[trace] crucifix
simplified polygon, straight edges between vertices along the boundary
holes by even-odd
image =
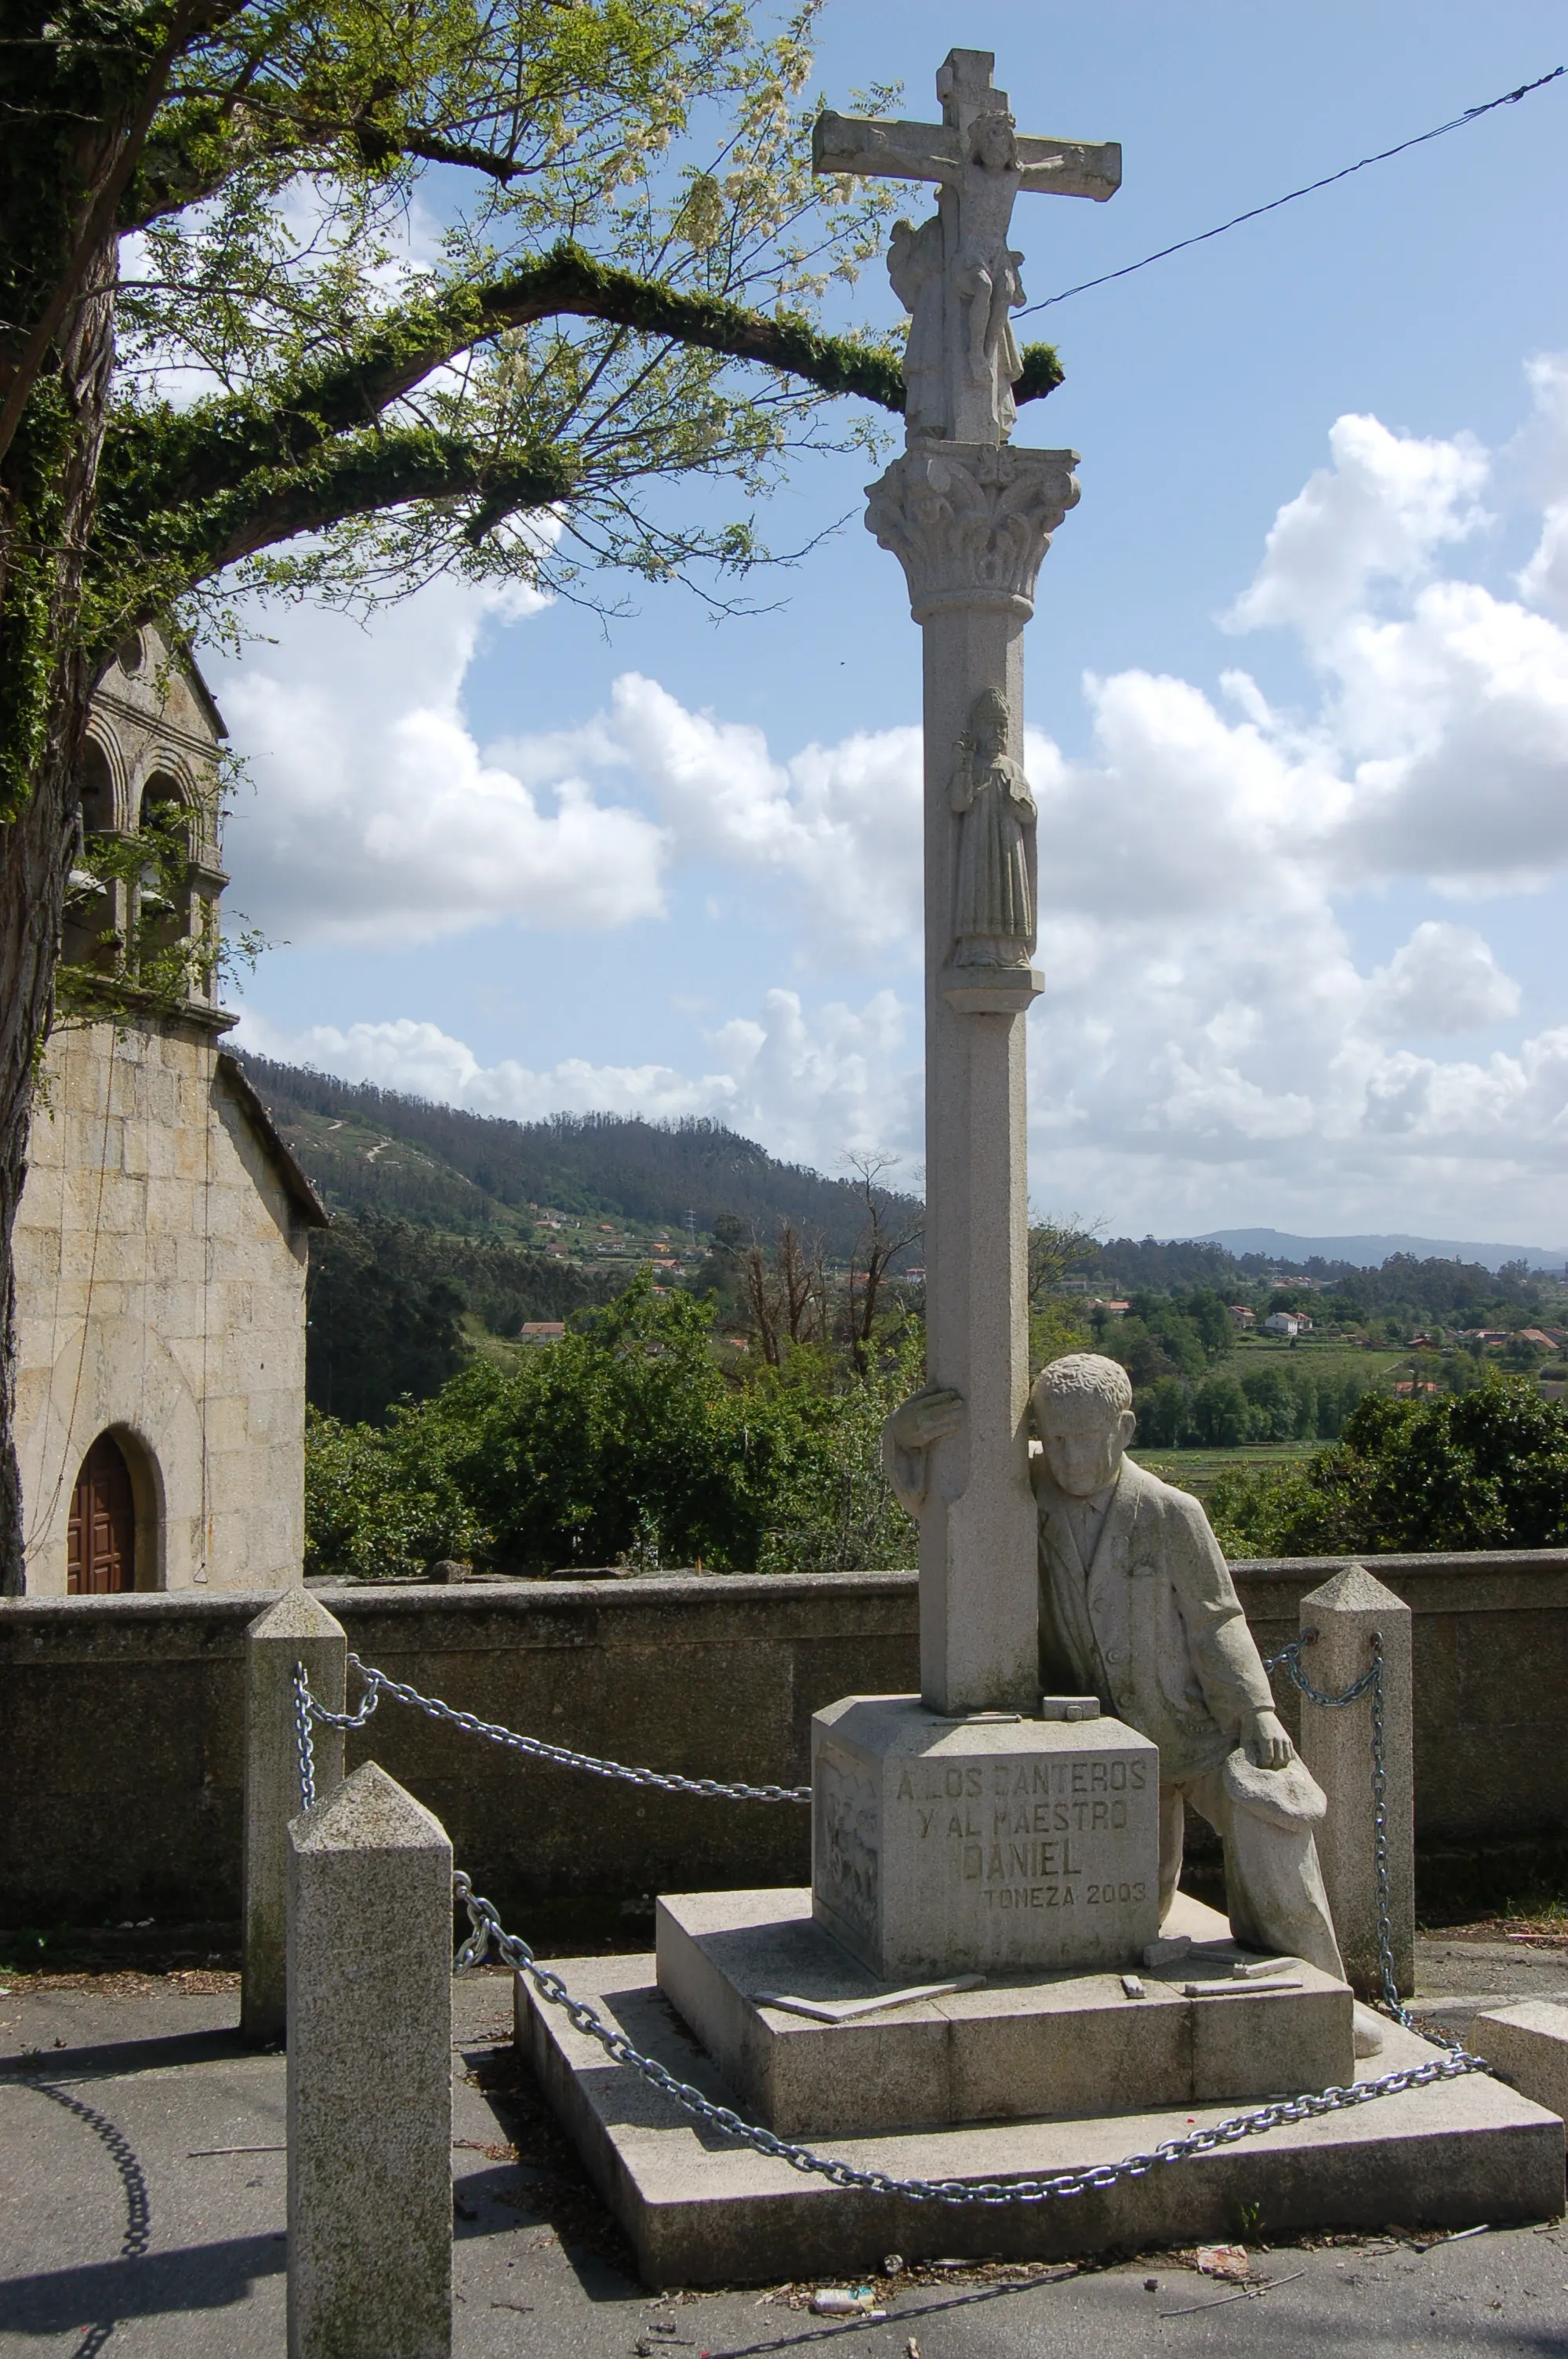
[[[1025,301],[1019,269],[1022,258],[1009,244],[1012,204],[1020,191],[1084,197],[1103,202],[1120,182],[1120,147],[1020,136],[1004,92],[992,86],[992,53],[955,49],[935,79],[944,118],[940,125],[821,115],[815,125],[813,158],[816,172],[935,181],[938,186],[937,213],[920,227],[904,219],[894,228],[888,265],[894,289],[911,318],[905,364],[907,431],[914,437],[997,445],[1008,440],[1016,417],[1011,390],[1022,368],[1009,314]]]
[[[1037,810],[1023,767],[1022,635],[1049,537],[1077,498],[1074,452],[1024,450],[1010,443],[1020,358],[1009,315],[1024,300],[1010,221],[1020,190],[1108,199],[1120,183],[1120,147],[1019,136],[988,52],[954,49],[937,77],[940,125],[820,116],[814,129],[817,172],[935,181],[938,212],[920,228],[904,220],[893,229],[889,273],[912,321],[905,361],[907,449],[869,490],[868,527],[903,562],[924,647],[927,1386],[888,1421],[883,1458],[895,1490],[920,1523],[922,1699],[930,1714],[1034,1711],[1038,1705],[1036,1521],[1030,1479],[1025,1014],[1044,984],[1035,969]]]

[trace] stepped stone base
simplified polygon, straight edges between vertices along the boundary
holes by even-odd
[[[1251,2138],[1065,2201],[972,2209],[839,2190],[708,2131],[570,2026],[560,2009],[540,2006],[518,1980],[517,2040],[636,2253],[641,2274],[651,2287],[775,2281],[869,2270],[894,2248],[908,2256],[966,2256],[1047,2260],[1120,2247],[1184,2244],[1230,2234],[1241,2205],[1256,2211],[1260,2236],[1316,2227],[1460,2226],[1555,2217],[1563,2208],[1563,2121],[1485,2075],[1439,2083]],[[826,2149],[854,2165],[916,2178],[1007,2179],[1108,2163],[1227,2117],[1236,2104],[1184,2103],[1173,2108],[1068,2113],[1044,2118],[832,2136]],[[719,2102],[748,2110],[658,1987],[653,1956],[558,1961],[565,1984],[671,2071]],[[1430,2060],[1438,2050],[1390,2025],[1382,2055],[1355,2069],[1359,2080]],[[1184,1900],[1183,1919],[1224,1933],[1223,1920]]]
[[[981,1986],[828,2025],[759,2001],[758,1994],[782,1994],[815,2003],[859,2002],[889,1992],[814,1921],[809,1889],[664,1896],[656,1915],[658,1986],[734,2090],[746,2114],[787,2137],[859,2135],[896,2128],[1247,2100],[1346,2082],[1353,2071],[1352,1995],[1347,1985],[1296,1961],[1278,1970],[1296,1988],[1236,1984],[1232,1963],[1250,1962],[1213,1913],[1188,1901],[1166,1930],[1191,1932],[1205,1947],[1137,1978],[1142,1996],[1130,1996],[1119,1973],[1075,1971],[989,1976]],[[1206,1995],[1186,1996],[1187,1984],[1198,1983]]]

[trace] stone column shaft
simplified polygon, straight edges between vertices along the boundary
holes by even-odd
[[[1042,982],[1030,966],[956,965],[954,920],[958,829],[948,797],[975,699],[989,689],[1005,698],[1013,755],[1022,753],[1022,633],[1049,535],[1078,495],[1070,471],[1076,454],[918,442],[869,492],[868,527],[904,563],[914,617],[924,629],[927,1384],[963,1396],[963,1427],[931,1449],[920,1538],[922,1698],[934,1712],[1033,1709],[1038,1693],[1035,1516],[1028,1476],[1027,1150],[1025,1117],[1025,1014]]]

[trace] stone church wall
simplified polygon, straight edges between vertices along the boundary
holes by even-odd
[[[306,1231],[211,1035],[186,1023],[119,1027],[104,1022],[56,1034],[31,1133],[29,1172],[16,1233],[21,1354],[18,1430],[23,1472],[29,1595],[64,1596],[67,1585],[67,1526],[77,1470],[96,1436],[111,1430],[127,1460],[136,1497],[137,1588],[273,1587],[299,1578],[302,1560]]]

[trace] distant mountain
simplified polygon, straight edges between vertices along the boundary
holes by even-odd
[[[1561,1271],[1568,1262],[1568,1249],[1548,1250],[1531,1246],[1439,1239],[1400,1234],[1308,1237],[1265,1227],[1213,1231],[1191,1242],[1218,1245],[1238,1257],[1259,1255],[1285,1267],[1301,1268],[1312,1258],[1378,1269],[1392,1255],[1410,1255],[1420,1260],[1433,1258],[1454,1259],[1498,1271],[1506,1261],[1523,1261],[1532,1269]]]
[[[709,1237],[721,1215],[740,1219],[769,1243],[785,1218],[834,1261],[849,1257],[864,1227],[864,1204],[854,1185],[773,1158],[758,1145],[707,1118],[662,1123],[607,1114],[559,1115],[527,1124],[474,1114],[246,1054],[243,1068],[305,1169],[333,1209],[387,1213],[460,1234],[530,1234],[538,1210],[622,1221]],[[893,1215],[917,1209],[914,1199],[892,1196]]]

